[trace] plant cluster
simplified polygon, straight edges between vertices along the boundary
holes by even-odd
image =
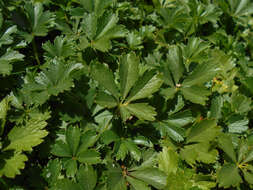
[[[246,190],[253,188],[253,113],[252,109],[253,81],[253,2],[249,0],[30,0],[0,0],[0,7],[0,189],[19,190],[71,190],[213,190],[217,189]]]

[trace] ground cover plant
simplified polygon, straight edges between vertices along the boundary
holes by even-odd
[[[248,190],[253,188],[253,133],[252,129],[253,61],[253,1],[249,0],[30,0],[0,0],[0,189],[7,190],[181,190]]]

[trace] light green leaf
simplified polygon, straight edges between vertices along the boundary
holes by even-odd
[[[251,102],[251,98],[249,98],[241,94],[237,93],[233,93],[231,97],[231,101],[232,111],[233,109],[236,113],[243,114],[251,110],[252,109]]]
[[[187,145],[180,151],[180,155],[182,159],[186,161],[188,164],[192,165],[196,163],[196,161],[201,162],[208,164],[214,163],[216,160],[218,155],[218,151],[217,150],[212,148],[210,143],[208,142],[202,142],[200,143]]]
[[[43,138],[49,133],[44,129],[46,127],[47,123],[44,119],[43,117],[37,116],[37,118],[32,118],[25,123],[25,125],[20,127],[16,126],[10,131],[8,135],[8,139],[11,143],[3,150],[7,150],[26,151],[32,151],[32,148],[38,145],[43,142]],[[46,116],[45,118],[46,120],[50,117]]]
[[[172,173],[175,174],[177,172],[178,166],[178,157],[177,153],[173,150],[166,147],[163,147],[163,148],[162,152],[159,153],[158,158],[159,169],[162,171],[163,171],[168,175]]]
[[[219,184],[219,187],[224,187],[228,188],[228,187],[237,185],[242,182],[242,179],[239,173],[237,166],[234,164],[232,164],[228,163],[230,164],[225,164],[218,173],[217,180]]]
[[[68,128],[67,126],[66,135],[66,141],[71,151],[73,156],[76,155],[77,150],[79,145],[80,139],[80,129],[78,127],[74,127],[70,126]]]
[[[4,161],[1,160],[0,175],[1,176],[5,176],[10,178],[14,178],[17,175],[21,174],[20,171],[22,169],[24,169],[25,165],[25,163],[23,163],[29,159],[23,154],[19,153],[15,153],[13,156],[7,159],[4,159]],[[2,155],[3,157],[3,153],[0,157],[0,159]]]
[[[166,185],[167,181],[167,177],[164,172],[161,171],[156,168],[146,168],[146,169],[134,171],[130,173],[131,176],[143,181],[158,189],[163,189]]]
[[[9,97],[5,97],[0,103],[0,137],[3,134],[5,126],[6,120],[7,112],[10,106],[9,103],[11,99]]]
[[[128,103],[135,100],[146,98],[153,94],[154,92],[158,91],[163,82],[161,79],[160,75],[156,75],[154,71],[146,71],[140,78],[142,79],[137,81],[137,82],[130,92],[130,93],[126,101]]]
[[[94,80],[98,81],[100,85],[110,92],[115,98],[118,98],[119,96],[118,89],[114,81],[114,77],[112,72],[108,67],[107,65],[99,63],[93,63],[91,66],[91,75]]]
[[[130,90],[131,89],[138,79],[139,75],[139,58],[134,54],[136,53],[129,53],[131,54],[123,55],[123,56],[120,61],[120,67],[119,69],[120,75],[121,93],[123,97],[124,100],[126,96],[127,96]]]
[[[123,105],[121,106],[124,106],[129,112],[130,113],[135,116],[142,120],[154,121],[155,119],[156,114],[155,110],[156,109],[151,106],[150,106],[146,103],[137,103],[131,104],[131,103],[125,106]]]
[[[136,179],[129,176],[126,177],[126,178],[129,183],[133,186],[134,190],[151,190],[150,186],[149,188],[148,185],[141,181]]]

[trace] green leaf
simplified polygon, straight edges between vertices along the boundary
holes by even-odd
[[[87,150],[88,148],[93,146],[98,139],[98,135],[97,135],[96,131],[93,130],[89,130],[87,131],[83,134],[81,135],[80,144],[79,149],[78,147],[78,152],[81,152]]]
[[[184,71],[184,67],[182,58],[182,54],[178,46],[170,46],[169,49],[169,53],[167,55],[167,61],[168,59],[167,66],[168,66],[170,70],[172,75],[173,75],[174,81],[177,85],[178,84],[180,79],[182,76]]]
[[[77,127],[75,127],[69,126],[66,131],[66,141],[71,151],[73,156],[76,155],[77,150],[79,145],[80,139],[80,129]]]
[[[194,103],[198,104],[205,105],[205,104],[208,99],[208,97],[211,93],[210,91],[203,87],[197,86],[193,86],[189,87],[182,87],[181,89],[182,95],[183,93],[184,98]]]
[[[93,40],[96,34],[97,28],[97,16],[93,13],[91,14],[84,14],[83,25],[83,29],[86,34],[90,40]]]
[[[49,162],[47,164],[46,168],[43,169],[43,173],[42,174],[45,180],[51,185],[55,184],[59,177],[61,172],[62,167],[61,166],[61,161],[60,163],[59,159],[55,159],[53,160],[49,160]]]
[[[133,158],[134,159],[137,161],[139,161],[141,158],[141,152],[138,147],[134,142],[130,140],[128,140],[124,141],[124,142],[130,154]]]
[[[134,171],[130,173],[131,176],[143,181],[158,189],[163,189],[166,185],[167,181],[167,177],[164,172],[161,171],[156,168],[146,168],[146,169]]]
[[[13,68],[14,67],[10,64],[17,61],[22,61],[24,57],[24,55],[19,53],[20,52],[11,49],[7,49],[7,52],[3,55],[0,57],[0,74],[5,75],[10,75]]]
[[[116,107],[118,104],[117,100],[115,98],[108,94],[103,92],[99,92],[95,99],[95,102],[101,106],[105,107],[110,108]]]
[[[82,163],[91,164],[96,164],[101,162],[100,157],[100,156],[99,152],[98,152],[94,150],[85,150],[87,151],[78,152],[77,156],[77,160]]]
[[[40,105],[44,103],[53,95],[53,96],[57,96],[58,94],[70,89],[74,86],[72,73],[76,70],[80,70],[83,66],[79,63],[75,64],[65,64],[58,62],[60,61],[53,60],[48,67],[48,68],[43,69],[39,74],[30,80],[25,83],[21,91],[24,95],[26,103],[29,104],[38,104]]]
[[[122,170],[118,167],[111,167],[110,169],[109,167],[108,174],[107,184],[108,190],[127,190],[126,182],[124,178],[123,179]]]
[[[232,140],[230,136],[225,134],[223,134],[219,136],[218,141],[219,146],[229,157],[235,164],[237,160],[236,158],[236,154],[233,147]]]
[[[93,190],[95,188],[97,181],[97,174],[96,170],[94,170],[92,166],[88,165],[83,166],[83,164],[79,169],[77,175],[78,180],[80,185],[82,188],[82,189],[89,190]]]
[[[245,180],[250,184],[253,184],[253,174],[252,173],[247,171],[243,169],[242,172],[243,170],[243,175]]]
[[[219,184],[219,187],[224,187],[228,188],[228,187],[237,185],[242,182],[242,179],[239,173],[239,171],[236,165],[234,164],[232,164],[228,163],[230,164],[225,164],[218,173],[217,180]]]
[[[17,32],[17,26],[15,25],[10,27],[2,34],[2,36],[0,38],[0,49],[3,45],[7,45],[12,43],[13,41],[13,37],[11,35]]]
[[[45,55],[46,59],[50,60],[51,59],[56,57],[60,58],[61,57],[65,58],[71,56],[71,55],[75,55],[75,50],[73,47],[73,43],[69,40],[66,39],[61,36],[57,36],[54,40],[54,41],[53,45],[50,41],[48,41],[42,45],[43,49],[46,51]]]
[[[129,176],[126,177],[126,178],[129,183],[133,186],[134,190],[151,190],[149,186],[148,188],[148,185],[141,181],[136,179]]]
[[[77,164],[76,160],[70,159],[65,162],[66,174],[68,177],[74,177],[77,171]]]
[[[251,103],[251,99],[241,94],[237,93],[233,93],[231,97],[231,101],[232,111],[233,109],[236,113],[243,114],[251,110],[252,108]]]
[[[247,131],[248,129],[249,120],[239,116],[240,117],[236,116],[231,116],[230,118],[229,116],[228,123],[228,129],[230,133],[242,133]]]
[[[220,69],[217,64],[216,64],[212,62],[206,62],[208,63],[204,63],[197,65],[197,66],[191,74],[183,81],[182,86],[187,87],[196,85],[200,85],[211,80],[217,73]]]
[[[168,175],[172,173],[175,174],[177,172],[178,166],[178,156],[175,151],[166,147],[163,147],[163,148],[162,152],[159,153],[158,158],[159,169],[162,171],[163,171]]]
[[[38,145],[43,142],[43,138],[49,133],[44,129],[46,127],[47,123],[48,122],[44,121],[50,117],[46,115],[49,113],[45,113],[45,119],[40,115],[27,121],[24,126],[16,126],[10,131],[8,135],[8,139],[10,143],[4,150],[28,151],[32,151],[32,148]]]
[[[198,142],[206,142],[211,141],[216,137],[217,137],[220,132],[220,128],[216,125],[216,121],[214,120],[202,120],[201,122],[191,128],[190,132],[187,137],[187,143]]]
[[[52,148],[51,153],[54,155],[61,157],[72,157],[72,152],[69,146],[65,143],[61,141],[57,141],[59,142],[56,142]]]
[[[209,48],[209,44],[208,43],[204,41],[199,38],[193,37],[190,37],[186,46],[184,44],[182,47],[182,53],[185,60],[185,64],[188,68],[190,64],[192,62],[201,62],[206,60],[206,58],[204,52]],[[200,69],[200,66],[196,67]],[[197,71],[200,72],[200,71],[201,70]],[[207,63],[202,63],[205,64]],[[194,0],[193,2],[195,2]],[[210,64],[209,66],[211,66]],[[198,4],[199,6],[199,3]]]
[[[101,136],[101,138],[102,142],[106,144],[107,145],[111,143],[120,139],[120,138],[115,132],[111,130],[108,130],[104,132]]]
[[[125,158],[128,152],[127,144],[123,141],[123,142],[121,141],[119,142],[117,142],[115,146],[116,148],[117,146],[116,151],[117,151],[116,154],[116,160],[122,160],[122,162]]]
[[[130,93],[126,101],[128,103],[135,100],[146,98],[153,94],[154,92],[158,91],[163,82],[158,74],[157,76],[154,71],[146,71],[141,78],[142,79],[137,81],[137,82],[130,92]]]
[[[25,11],[26,9],[27,16],[29,19],[31,30],[32,35],[35,36],[46,36],[49,30],[49,28],[53,26],[54,24],[54,19],[55,15],[52,13],[51,13],[48,11],[43,12],[43,7],[41,3],[37,3],[33,6],[31,3],[27,3],[25,6]]]
[[[129,112],[130,113],[135,116],[142,120],[154,121],[155,119],[156,114],[155,110],[156,109],[151,106],[150,106],[146,103],[137,103],[131,104],[131,103],[125,106],[123,105],[121,106],[124,106]]]
[[[98,81],[99,84],[111,93],[114,97],[118,99],[119,96],[118,89],[114,81],[114,77],[112,71],[110,70],[109,69],[107,65],[98,63],[96,62],[91,65],[91,75],[94,80]]]
[[[3,134],[5,126],[6,120],[7,112],[10,106],[9,103],[11,99],[9,97],[5,97],[2,101],[1,99],[0,106],[0,137]]]
[[[125,55],[121,58],[120,63],[120,67],[119,69],[120,75],[121,93],[123,97],[124,100],[126,96],[127,96],[130,90],[136,82],[138,80],[139,74],[139,58],[134,54],[136,53],[132,53]]]
[[[17,175],[21,174],[20,170],[25,168],[25,163],[23,163],[29,159],[23,154],[19,153],[16,153],[11,157],[7,159],[4,159],[4,161],[3,165],[1,164],[0,172],[0,176],[5,176],[10,178],[14,178]],[[0,157],[4,155],[1,153],[2,155]],[[2,159],[1,162],[3,162]]]
[[[218,97],[213,98],[211,104],[210,116],[208,117],[211,119],[220,119],[222,116],[221,110],[223,106],[223,98],[220,96],[216,96]]]
[[[201,162],[208,164],[214,163],[216,160],[218,155],[218,151],[216,149],[212,148],[211,144],[208,142],[202,142],[200,143],[187,145],[180,151],[180,155],[182,159],[186,161],[188,164],[192,165],[196,163],[196,161]]]

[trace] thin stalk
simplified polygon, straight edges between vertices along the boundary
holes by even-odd
[[[37,47],[35,43],[35,38],[33,38],[32,43],[34,53],[37,64],[40,65],[40,62],[38,52]]]

